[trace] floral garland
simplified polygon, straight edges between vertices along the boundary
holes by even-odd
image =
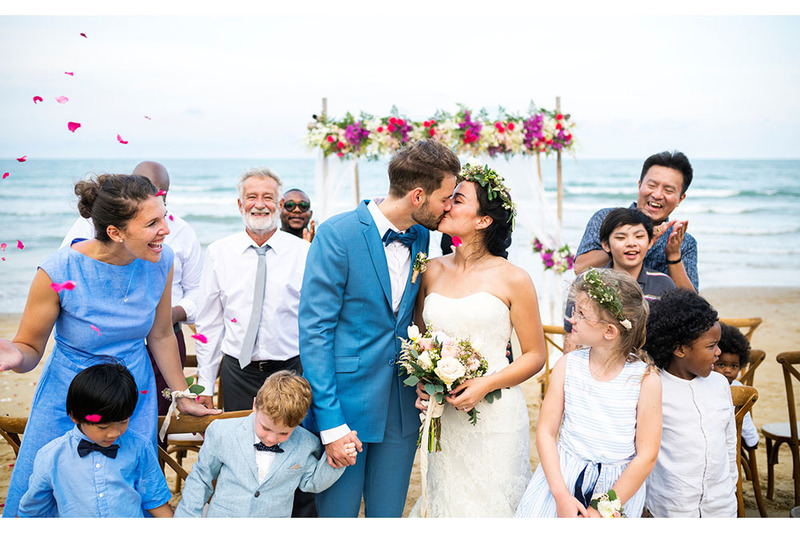
[[[490,201],[499,196],[503,204],[504,209],[509,210],[509,220],[513,231],[517,212],[516,207],[511,198],[509,189],[505,184],[503,178],[494,170],[487,165],[482,166],[473,162],[467,162],[462,169],[459,175],[459,180],[471,181],[478,184],[486,190],[488,199]]]
[[[606,284],[601,277],[600,272],[594,268],[589,268],[583,276],[590,297],[597,301],[599,305],[603,307],[611,313],[620,323],[625,329],[630,330],[632,326],[631,322],[623,315],[623,304],[620,299],[619,290],[617,281],[612,285]]]
[[[475,114],[464,106],[460,106],[454,115],[439,110],[432,117],[422,121],[413,121],[402,115],[394,107],[388,117],[377,117],[364,113],[357,118],[348,112],[342,120],[335,120],[316,116],[308,126],[309,131],[304,140],[304,144],[311,149],[319,148],[327,156],[337,156],[344,159],[363,157],[371,160],[390,155],[404,146],[420,140],[435,139],[451,147],[456,153],[490,157],[541,154],[546,156],[560,152],[575,153],[575,144],[572,131],[575,126],[569,115],[532,106],[527,115],[513,115],[500,108],[498,116],[492,120],[485,109]]]
[[[545,270],[552,270],[563,273],[573,268],[575,257],[572,253],[568,245],[564,244],[561,248],[557,249],[546,248],[543,243],[534,237],[533,246],[533,250],[539,253]]]

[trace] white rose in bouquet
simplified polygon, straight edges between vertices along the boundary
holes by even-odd
[[[417,363],[425,370],[430,370],[433,366],[432,360],[430,356],[430,352],[426,350],[421,353],[417,359]]]
[[[443,357],[439,361],[437,366],[434,371],[439,378],[450,388],[454,382],[465,375],[465,368],[455,357]]]

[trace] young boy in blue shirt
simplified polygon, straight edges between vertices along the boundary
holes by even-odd
[[[125,366],[115,363],[105,363],[89,367],[78,373],[71,383],[67,393],[66,410],[76,425],[73,429],[40,449],[36,456],[28,490],[20,500],[18,513],[20,517],[109,517],[120,518],[143,517],[146,509],[153,517],[171,517],[173,513],[168,503],[171,497],[166,481],[158,463],[154,445],[133,433],[125,433],[138,400],[138,391],[134,378]]]
[[[296,488],[312,494],[329,488],[344,473],[344,468],[337,469],[329,465],[319,438],[299,425],[308,412],[313,397],[308,381],[286,370],[274,373],[267,378],[254,399],[253,412],[248,417],[216,420],[208,426],[198,459],[186,481],[181,500],[175,511],[175,517],[290,517]],[[213,496],[204,516],[204,507],[213,491]],[[356,455],[353,444],[348,453]]]

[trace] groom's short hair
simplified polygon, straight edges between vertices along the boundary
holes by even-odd
[[[425,193],[429,195],[441,186],[442,181],[446,174],[457,176],[461,168],[459,160],[455,153],[445,145],[432,139],[419,141],[397,152],[392,158],[388,167],[390,186],[389,192],[392,196],[401,197],[416,187],[422,187]]]

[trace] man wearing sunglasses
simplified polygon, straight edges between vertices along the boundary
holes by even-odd
[[[291,189],[283,195],[284,205],[280,212],[281,226],[282,231],[292,234],[309,242],[312,242],[315,232],[315,222],[311,220],[313,213],[310,209],[310,198],[301,189]]]

